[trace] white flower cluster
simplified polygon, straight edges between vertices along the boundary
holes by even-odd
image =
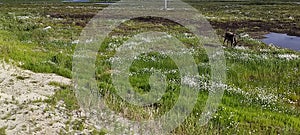
[[[294,60],[299,58],[299,56],[295,54],[280,54],[279,53],[278,58],[289,60]]]

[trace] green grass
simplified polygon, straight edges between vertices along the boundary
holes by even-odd
[[[92,135],[103,135],[107,134],[105,130],[101,130],[101,131],[94,130],[92,133]]]
[[[174,130],[171,134],[296,134],[300,132],[300,123],[299,116],[300,106],[299,102],[300,98],[300,74],[299,70],[300,64],[299,59],[289,60],[278,57],[283,54],[292,54],[300,56],[299,52],[272,48],[250,37],[240,38],[239,44],[251,48],[246,50],[227,48],[225,50],[227,72],[226,90],[221,104],[213,118],[208,124],[202,127],[196,124],[199,118],[208,96],[208,89],[202,89],[198,96],[198,101],[193,111],[182,125]],[[97,11],[102,9],[104,5],[81,4],[83,3],[55,4],[40,4],[22,5],[12,4],[0,5],[0,57],[8,61],[14,61],[18,66],[35,72],[54,73],[71,78],[72,56],[76,44],[71,43],[77,39],[85,25]],[[111,33],[99,50],[96,63],[96,71],[95,75],[100,89],[100,94],[104,96],[110,108],[118,112],[122,112],[125,117],[135,120],[140,120],[152,118],[149,112],[153,113],[155,117],[159,117],[170,109],[178,98],[180,87],[180,74],[176,65],[170,58],[155,52],[141,55],[132,64],[129,71],[134,74],[128,79],[136,92],[143,93],[150,91],[149,77],[153,72],[148,69],[155,68],[167,73],[167,90],[161,100],[151,107],[145,108],[129,104],[116,95],[111,78],[111,65],[109,60],[116,54],[115,49],[134,35],[150,30],[165,31],[182,41],[186,47],[195,49],[193,55],[198,66],[199,74],[205,76],[208,81],[210,71],[209,60],[203,48],[195,38],[188,38],[184,33],[190,32],[176,23],[169,22],[162,24],[158,22],[146,22],[136,19],[125,22]],[[265,2],[197,2],[189,1],[192,5],[209,18],[208,19],[217,30],[217,34],[223,34],[225,28],[232,22],[236,22],[242,24],[248,21],[260,21],[273,26],[269,29],[263,29],[258,26],[244,27],[237,26],[233,29],[239,33],[245,32],[251,35],[265,31],[285,31],[291,27],[280,27],[276,24],[293,24],[296,28],[300,26],[299,22],[300,12],[297,5],[293,5],[289,3]],[[49,99],[44,102],[55,105],[58,101],[63,100],[69,110],[74,110],[79,108],[75,95],[71,87],[55,82],[50,82],[49,85],[58,86],[63,90],[59,90]],[[79,121],[74,128],[81,130],[82,126]],[[20,81],[27,78],[16,76]],[[68,6],[75,6],[81,8],[65,8]],[[157,19],[149,16],[146,20]],[[26,20],[20,16],[30,16]],[[43,30],[50,25],[51,29]],[[105,134],[100,131],[94,134]],[[288,18],[293,15],[294,20]],[[116,45],[113,48],[110,44]],[[272,14],[267,13],[272,10]],[[261,51],[263,49],[269,51]]]
[[[50,82],[49,85],[58,86],[62,89],[61,90],[57,90],[54,95],[44,101],[45,102],[52,105],[56,105],[58,101],[62,100],[66,106],[67,109],[71,111],[78,109],[79,109],[79,105],[77,101],[77,99],[74,92],[70,86],[64,85],[57,82]]]
[[[6,130],[5,132],[6,128],[7,127],[1,127],[0,130],[0,135],[6,135]]]
[[[292,134],[299,132],[300,121],[296,118],[299,114],[299,105],[289,103],[289,100],[298,101],[299,95],[299,72],[296,71],[300,63],[298,59],[294,60],[288,60],[277,57],[281,54],[295,54],[299,55],[299,53],[291,51],[273,49],[262,44],[262,43],[248,39],[243,39],[243,43],[252,45],[249,50],[240,50],[229,48],[225,49],[227,68],[227,84],[238,91],[226,90],[222,103],[213,120],[208,124],[210,128],[195,126],[200,117],[196,114],[201,114],[203,106],[207,98],[207,92],[200,93],[198,102],[193,112],[186,122],[174,131],[174,134],[193,134],[197,133],[206,134],[248,134],[252,133],[261,134],[275,133]],[[132,112],[127,113],[126,117],[137,120],[144,119],[149,119],[147,111],[153,111],[128,104],[119,97],[113,94],[115,90],[113,86],[109,71],[111,70],[111,66],[109,62],[109,58],[114,56],[115,51],[108,45],[107,40],[100,50],[100,54],[97,60],[98,68],[97,76],[99,83],[99,88],[106,91],[102,91],[107,100],[109,106],[116,111],[130,110]],[[144,93],[150,90],[148,82],[152,67],[162,71],[177,70],[176,66],[170,58],[162,56],[156,53],[152,53],[145,55],[141,55],[131,65],[130,70],[133,75],[128,79],[136,92]],[[165,74],[169,80],[166,94],[162,98],[159,102],[160,106],[153,107],[159,111],[153,114],[158,117],[163,114],[171,108],[178,97],[179,86],[178,85],[180,77],[176,74]],[[197,50],[194,55],[196,60],[199,65],[198,69],[207,72],[199,72],[204,75],[210,70],[201,64],[207,62],[207,57],[203,57],[203,49],[199,46],[191,46]],[[168,33],[173,34],[177,29],[169,29],[165,27],[142,23],[136,21],[136,25],[127,25],[127,29],[134,30],[130,33],[136,33],[135,28],[131,29],[131,26],[141,28],[142,32],[147,31],[147,27],[151,28],[168,29]],[[122,45],[123,36],[128,36],[128,31],[123,35],[119,33],[123,29],[118,29],[118,38],[111,39],[110,42],[117,46]],[[185,38],[186,47],[189,43],[198,44]],[[270,49],[269,52],[262,53],[259,49]],[[175,37],[183,37],[181,34],[175,33]],[[290,98],[292,94],[295,99]],[[155,57],[155,61],[150,60]],[[175,79],[175,83],[170,81]],[[168,26],[172,28],[177,26]],[[109,96],[105,96],[108,92]],[[235,115],[231,116],[232,112]],[[120,42],[113,42],[116,40]],[[247,94],[240,94],[244,92]]]
[[[17,76],[16,78],[19,80],[24,80],[29,78],[30,77]]]

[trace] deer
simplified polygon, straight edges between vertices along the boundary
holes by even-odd
[[[224,42],[223,43],[224,45],[226,40],[227,42],[227,46],[229,41],[231,44],[232,47],[233,45],[236,46],[237,45],[236,34],[235,34],[232,32],[226,31],[225,35],[224,36]]]

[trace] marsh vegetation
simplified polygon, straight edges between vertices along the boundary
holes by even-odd
[[[207,125],[201,126],[197,124],[210,89],[199,86],[198,101],[192,112],[186,120],[174,130],[172,134],[289,134],[298,134],[300,130],[300,71],[300,53],[295,51],[266,45],[258,39],[268,32],[289,33],[287,34],[300,36],[300,5],[293,2],[272,1],[268,2],[239,1],[233,2],[212,2],[186,1],[204,14],[219,35],[222,43],[224,33],[227,28],[241,35],[237,47],[228,47],[224,45],[226,60],[226,66],[227,79],[225,92],[217,112]],[[21,68],[41,73],[54,73],[71,79],[72,57],[81,31],[97,12],[108,5],[88,3],[61,3],[23,4],[5,3],[0,5],[0,58],[13,63]],[[124,117],[135,120],[147,119],[160,116],[171,108],[178,97],[180,89],[180,74],[176,65],[169,57],[156,53],[145,54],[138,57],[130,67],[131,74],[130,82],[137,92],[144,93],[150,90],[148,81],[153,68],[160,69],[167,77],[167,89],[162,99],[147,109],[129,104],[116,95],[111,79],[111,61],[116,49],[135,34],[151,30],[164,31],[180,40],[191,50],[198,67],[199,75],[203,77],[203,82],[210,79],[210,71],[209,60],[202,46],[198,46],[198,42],[194,35],[185,28],[173,22],[153,17],[144,17],[127,21],[115,29],[101,46],[98,52],[96,64],[96,77],[101,95],[105,97],[110,108],[123,114]],[[58,92],[46,102],[55,104],[59,100],[65,100],[68,110],[79,109],[71,87],[59,86],[64,90]],[[0,134],[6,129],[0,125]],[[192,79],[184,82],[194,83]],[[20,80],[27,79],[23,77],[19,77]],[[51,85],[60,85],[53,82]],[[153,112],[150,117],[149,111]]]

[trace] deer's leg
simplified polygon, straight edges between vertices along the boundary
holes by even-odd
[[[237,44],[237,41],[235,37],[234,38],[234,46],[238,45]]]

